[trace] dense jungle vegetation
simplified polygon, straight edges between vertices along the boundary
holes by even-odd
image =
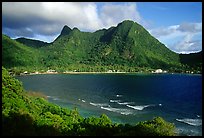
[[[63,28],[60,35],[51,43],[46,43],[38,40],[34,40],[23,38],[19,38],[14,40],[5,35],[2,35],[2,63],[5,68],[17,73],[27,71],[31,72],[40,71],[46,71],[49,69],[53,69],[59,72],[67,71],[88,72],[105,72],[109,70],[112,70],[124,72],[150,72],[159,69],[166,70],[170,72],[186,73],[187,71],[197,73],[202,73],[202,61],[200,60],[200,56],[193,56],[193,58],[187,58],[190,56],[175,53],[169,49],[150,34],[145,28],[133,21],[126,20],[120,23],[115,27],[99,30],[95,32],[82,32],[76,28],[71,29],[67,25]],[[202,56],[202,53],[198,54]]]

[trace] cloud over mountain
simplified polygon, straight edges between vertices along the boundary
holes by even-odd
[[[164,43],[169,42],[169,43],[168,47],[174,51],[180,53],[187,53],[200,51],[201,48],[202,50],[202,39],[200,39],[202,35],[202,23],[182,23],[182,24],[165,27],[157,28],[150,30],[149,30],[151,34],[157,38],[162,42]],[[179,39],[176,42],[175,42],[175,39]],[[171,41],[173,42],[171,44],[170,41]]]
[[[139,23],[141,23],[141,18],[140,14],[137,10],[136,4],[134,3],[128,3],[124,5],[117,5],[109,4],[105,4],[102,8],[99,14],[102,20],[103,26],[108,27],[112,26],[113,24],[114,26],[116,25],[120,22],[121,22],[126,19],[137,21]]]
[[[81,30],[90,31],[94,31],[98,29],[105,28],[115,25],[122,21],[126,19],[130,19],[140,21],[140,17],[139,13],[136,9],[136,4],[134,3],[122,5],[118,5],[106,4],[100,8],[100,13],[96,3],[86,2],[53,2],[55,3],[49,2],[14,2],[12,3],[3,3],[2,8],[3,28],[3,32],[9,33],[13,37],[22,36],[29,37],[33,37],[36,35],[41,35],[54,36],[60,33],[62,28],[66,23],[70,28],[76,27]]]
[[[151,24],[151,19],[144,18],[145,12],[147,12],[146,16],[150,14],[147,9],[139,7],[139,3],[131,2],[111,2],[107,3],[99,2],[2,2],[2,33],[3,33],[13,38],[24,37],[41,40],[48,42],[53,41],[60,33],[64,25],[67,25],[71,28],[77,27],[79,30],[92,32],[103,28],[107,29],[112,26],[116,26],[120,22],[124,20],[132,20],[144,26],[145,28]],[[198,51],[202,49],[202,21],[194,22],[175,23],[175,25],[167,25],[162,27],[156,26],[153,28],[148,28],[151,34],[173,51],[178,52],[193,52]],[[156,20],[152,22],[160,22],[166,20],[152,13],[152,15]],[[161,9],[166,9],[165,5],[157,5],[155,9],[154,4],[152,6],[155,10],[160,9],[159,12],[161,12]]]

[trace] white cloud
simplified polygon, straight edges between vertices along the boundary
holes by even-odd
[[[95,3],[91,3],[87,2],[82,3],[76,2],[78,3],[70,2],[53,2],[55,3],[49,2],[11,2],[4,2],[2,6],[2,10],[3,28],[13,29],[14,33],[16,31],[22,30],[27,27],[31,28],[33,33],[33,35],[49,35],[53,36],[54,35],[59,34],[64,25],[68,25],[72,28],[77,27],[81,30],[90,30],[90,31],[98,29],[103,26],[102,25],[99,19],[97,11],[97,7]]]
[[[183,23],[180,25],[179,26],[177,29],[180,31],[184,32],[188,32],[192,33],[201,32],[202,30],[202,23]]]
[[[113,25],[117,25],[120,22],[126,19],[129,19],[140,22],[141,20],[140,14],[137,10],[136,3],[127,3],[120,5],[106,4],[102,6],[100,11],[96,4],[91,2],[3,2],[2,9],[3,30],[10,30],[11,36],[23,36],[27,37],[40,36],[46,35],[48,37],[52,37],[59,34],[64,25],[67,25],[72,28],[76,27],[83,31],[93,31],[104,28],[108,28]],[[26,27],[31,29],[31,31],[26,31]],[[26,36],[26,32],[28,33]]]
[[[179,53],[188,53],[199,52],[202,48],[202,40],[195,40],[193,39],[194,35],[195,34],[188,34],[184,37],[185,38],[179,41],[174,44],[175,46],[171,48],[175,51],[179,51]]]
[[[100,16],[103,23],[103,24],[106,28],[111,26],[115,26],[120,22],[127,19],[137,21],[135,22],[141,23],[141,17],[138,11],[137,10],[136,3],[127,3],[123,5],[121,5],[105,4],[102,8],[100,12]]]
[[[93,31],[104,28],[108,28],[112,26],[115,26],[122,21],[127,19],[135,21],[143,25],[144,26],[148,26],[148,22],[142,18],[138,11],[136,3],[129,3],[131,2],[123,3],[107,3],[99,5],[95,3],[91,2],[2,2],[2,29],[3,33],[13,38],[20,37],[25,37],[39,39],[49,42],[53,41],[60,32],[64,25],[67,25],[71,28],[76,27],[83,31]],[[191,51],[202,50],[202,23],[181,23],[183,24],[168,26],[170,27],[163,27],[152,29],[149,32],[167,46],[167,47],[176,52]]]
[[[165,27],[157,28],[150,30],[149,31],[149,32],[163,43],[170,49],[178,53],[186,53],[197,52],[201,50],[202,50],[202,23],[181,23],[183,24]]]

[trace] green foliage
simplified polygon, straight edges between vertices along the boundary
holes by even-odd
[[[42,41],[36,40],[35,40],[24,38],[17,38],[16,41],[28,46],[35,48],[37,48],[49,45],[50,44]]]
[[[184,66],[186,69],[186,70],[190,70],[194,72],[201,73],[202,73],[202,51],[201,51],[197,53],[185,54],[179,54],[180,60],[180,61]]]
[[[2,57],[2,65],[6,67],[6,68],[19,67],[26,67],[30,66],[34,67],[39,64],[38,63],[39,52],[35,49],[22,44],[14,40],[13,40],[8,37],[4,35],[2,35],[2,46],[3,44],[2,52],[3,56]]]
[[[33,72],[36,71],[52,69],[59,70],[60,72],[77,70],[78,71],[100,71],[108,70],[108,68],[112,68],[115,70],[126,71],[130,70],[139,71],[159,68],[173,72],[185,69],[182,65],[183,61],[180,61],[180,55],[168,49],[167,47],[152,36],[140,25],[132,21],[125,20],[116,27],[112,27],[108,29],[99,30],[93,33],[87,32],[82,32],[76,28],[71,29],[67,26],[64,27],[60,35],[51,43],[46,43],[41,41],[21,38],[13,40],[2,34],[2,43],[3,47],[2,60],[3,66],[15,72],[15,74],[19,74],[25,71]],[[196,70],[201,70],[201,68],[196,68]]]
[[[138,123],[135,128],[137,130],[136,133],[141,134],[145,134],[147,136],[174,136],[175,134],[175,126],[171,123],[167,122],[160,117],[157,117],[155,118],[151,121],[147,121]]]
[[[202,50],[201,52],[188,54],[179,54],[181,63],[191,65],[189,66],[198,65],[202,63]]]
[[[175,127],[174,125],[165,121],[161,117],[156,118],[151,121],[141,122],[134,126],[126,124],[127,125],[113,123],[104,113],[99,117],[92,117],[84,118],[80,116],[78,111],[76,108],[72,110],[58,106],[54,104],[50,103],[43,98],[39,97],[30,95],[22,89],[22,85],[19,81],[10,76],[7,70],[2,66],[2,129],[3,135],[8,135],[15,136],[21,135],[52,136],[71,136],[82,136],[80,135],[89,136],[105,136],[124,135],[128,136],[132,135],[139,136],[151,135],[158,136],[167,136],[174,135],[174,131]]]

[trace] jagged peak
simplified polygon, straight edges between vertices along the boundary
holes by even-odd
[[[61,35],[67,35],[71,32],[71,28],[70,28],[66,25],[65,25],[62,30],[61,33]]]
[[[122,26],[127,26],[132,27],[130,26],[135,26],[135,25],[143,27],[143,26],[138,23],[131,20],[126,20],[122,21],[121,23],[119,23],[117,27]]]
[[[75,28],[74,26],[73,31],[81,31],[76,27]]]
[[[132,29],[132,26],[136,23],[133,21],[129,20],[125,20],[121,22],[115,27],[118,28],[125,28],[127,30],[128,28],[128,31],[131,27]]]
[[[120,23],[136,23],[134,21],[130,20],[125,20]]]
[[[134,21],[130,20],[125,20],[121,22],[117,25],[119,26],[121,25],[130,24],[131,25],[135,23]]]

